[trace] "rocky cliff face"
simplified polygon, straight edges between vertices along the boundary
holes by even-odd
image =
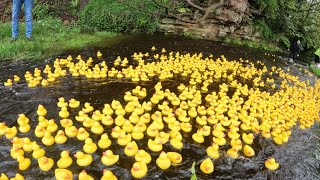
[[[222,6],[218,8],[211,12],[209,16],[204,20],[198,23],[191,23],[171,18],[166,18],[161,20],[160,29],[165,32],[179,34],[189,34],[208,39],[216,40],[220,38],[227,37],[240,39],[259,40],[259,34],[253,30],[252,26],[248,23],[249,21],[249,5],[248,0],[229,0]],[[194,15],[190,17],[198,17],[201,15]],[[199,11],[197,11],[193,14],[199,14]]]

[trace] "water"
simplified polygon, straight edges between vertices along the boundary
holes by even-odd
[[[272,140],[256,136],[253,145],[256,155],[252,158],[241,157],[235,160],[226,156],[227,147],[222,147],[221,157],[213,161],[215,165],[215,171],[209,175],[203,174],[199,168],[200,163],[206,158],[205,148],[211,143],[207,140],[202,144],[195,144],[189,134],[184,134],[184,148],[180,151],[175,150],[167,143],[164,147],[164,151],[179,151],[183,157],[182,163],[171,167],[165,171],[160,170],[155,163],[158,153],[153,153],[149,151],[153,159],[148,166],[148,174],[142,179],[190,179],[191,175],[190,169],[192,162],[196,161],[196,172],[199,179],[320,179],[320,158],[315,155],[320,154],[318,145],[320,141],[312,135],[319,136],[318,125],[314,125],[311,129],[304,130],[294,128],[287,144],[276,146]],[[0,86],[0,121],[5,121],[9,125],[17,125],[16,121],[18,113],[23,113],[30,118],[32,129],[36,127],[37,119],[36,111],[39,104],[43,104],[48,111],[47,119],[54,118],[57,123],[61,119],[57,116],[59,109],[56,105],[57,99],[62,96],[66,99],[74,98],[83,102],[90,102],[94,108],[102,110],[103,105],[115,99],[123,102],[122,98],[125,92],[131,90],[138,85],[148,88],[148,94],[155,92],[153,88],[157,81],[135,83],[125,79],[108,78],[107,80],[89,80],[79,77],[65,76],[48,87],[28,88],[24,80],[11,87]],[[212,54],[215,59],[223,55],[229,60],[248,59],[253,62],[262,61],[269,67],[278,66],[284,69],[290,68],[292,74],[298,76],[303,80],[310,80],[312,84],[315,79],[300,71],[301,66],[287,63],[278,57],[259,50],[234,46],[228,46],[220,43],[203,40],[196,40],[173,36],[156,35],[156,36],[137,35],[122,38],[116,43],[107,43],[97,44],[96,47],[85,49],[81,51],[71,51],[59,56],[64,58],[69,54],[75,56],[79,54],[85,59],[91,56],[95,58],[97,50],[101,51],[109,66],[119,56],[128,58],[130,63],[134,64],[130,57],[135,52],[150,52],[150,47],[166,48],[167,52],[173,51],[181,54],[190,53],[201,53],[205,56]],[[117,164],[110,167],[104,166],[100,161],[102,149],[93,154],[94,160],[90,167],[80,168],[75,163],[69,168],[74,174],[74,178],[84,169],[95,178],[101,178],[103,168],[108,168],[120,179],[132,179],[130,172],[134,159],[126,156],[123,151],[123,147],[117,145],[114,140],[110,149],[116,154],[120,154],[120,160]],[[0,173],[5,172],[11,177],[17,172],[21,173],[28,179],[54,179],[54,168],[48,172],[43,172],[37,168],[37,163],[34,159],[28,171],[24,172],[19,171],[17,162],[11,159],[9,141],[2,137],[0,144]],[[43,69],[45,64],[52,63],[56,57],[40,62],[28,61],[0,62],[0,77],[1,83],[16,74],[22,77],[26,71],[36,68]],[[58,161],[61,150],[69,150],[73,155],[77,150],[82,150],[83,143],[69,137],[66,145],[54,145],[48,148],[43,146],[46,150],[46,156]],[[176,78],[162,82],[164,89],[174,90],[181,82],[185,83],[189,80],[181,77]],[[271,172],[264,167],[264,161],[272,156],[281,164],[277,171]],[[41,140],[36,138],[32,130],[23,136],[27,136],[41,144]],[[147,148],[146,138],[141,142],[137,142],[140,148]],[[77,110],[71,110],[70,118],[77,114]],[[96,142],[100,137],[91,136]],[[109,133],[112,128],[106,128]]]

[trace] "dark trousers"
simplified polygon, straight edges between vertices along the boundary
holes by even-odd
[[[290,52],[289,57],[290,58],[294,60],[296,60],[298,56],[298,52]]]
[[[315,60],[314,58],[315,63],[320,63],[320,57],[317,55],[315,55]]]

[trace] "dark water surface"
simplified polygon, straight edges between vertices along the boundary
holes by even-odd
[[[197,161],[196,170],[198,179],[282,179],[312,180],[320,179],[319,140],[312,135],[320,137],[318,124],[307,130],[294,128],[287,144],[277,146],[272,140],[256,136],[253,146],[257,154],[252,158],[247,158],[243,156],[235,160],[226,156],[225,150],[221,151],[221,157],[213,161],[215,165],[215,171],[210,175],[205,175],[199,168],[200,163],[207,157],[205,150],[210,142],[199,145],[193,142],[190,134],[185,134],[183,150],[179,151],[183,157],[182,163],[171,167],[165,171],[160,170],[154,163],[159,154],[149,151],[153,159],[148,166],[148,174],[142,179],[190,179],[191,175],[190,168],[193,161]],[[57,125],[60,119],[58,115],[59,109],[56,105],[57,99],[62,96],[67,100],[73,98],[79,100],[83,103],[88,101],[96,109],[102,110],[104,103],[110,103],[114,99],[123,102],[124,93],[139,85],[148,89],[148,93],[154,92],[153,88],[157,81],[135,83],[125,79],[108,78],[103,80],[89,80],[85,78],[67,76],[46,87],[29,88],[23,80],[11,87],[5,87],[0,83],[0,121],[5,121],[9,125],[17,125],[16,121],[18,113],[24,113],[31,121],[31,131],[23,136],[27,136],[41,144],[41,140],[34,136],[34,129],[38,121],[36,111],[39,104],[43,104],[48,111],[46,119],[55,118]],[[229,60],[248,59],[254,62],[259,60],[265,63],[267,67],[276,66],[283,68],[290,68],[293,75],[299,76],[303,80],[314,82],[315,77],[311,77],[300,71],[300,66],[286,63],[278,57],[274,57],[262,51],[241,47],[229,46],[214,42],[203,40],[195,40],[174,36],[154,35],[156,36],[137,35],[129,36],[125,39],[111,45],[97,44],[95,48],[90,48],[75,52],[71,51],[60,56],[64,58],[70,53],[74,57],[80,53],[84,60],[91,56],[96,57],[97,49],[102,51],[104,59],[111,65],[117,56],[126,57],[132,61],[131,56],[134,52],[151,52],[150,48],[155,45],[160,53],[162,47],[166,48],[167,52],[173,51],[181,54],[190,53],[201,53],[205,56],[213,55],[216,59],[223,55]],[[38,167],[37,161],[33,160],[30,168],[24,172],[18,171],[18,163],[10,157],[10,142],[3,137],[0,141],[0,173],[4,172],[11,177],[17,172],[21,173],[28,179],[54,179],[54,171],[56,164],[50,172],[42,172]],[[28,61],[0,62],[0,78],[2,82],[16,74],[22,78],[26,71],[32,71],[36,67],[42,70],[46,64],[53,62],[56,57],[40,62]],[[118,163],[108,168],[120,179],[128,180],[132,178],[130,170],[135,160],[125,155],[122,148],[113,139],[113,144],[110,149],[116,154],[121,155]],[[46,150],[46,156],[53,158],[56,162],[60,157],[60,151],[69,150],[73,155],[76,151],[82,150],[83,142],[68,137],[67,143],[63,145],[54,145],[50,148],[43,146]],[[102,176],[102,170],[107,167],[100,162],[102,151],[98,150],[93,156],[94,160],[91,166],[83,168],[91,175],[97,179]],[[273,172],[268,170],[264,167],[264,161],[271,156],[275,158],[280,165],[279,169]],[[173,91],[182,82],[187,82],[187,80],[175,78],[162,82],[164,89],[168,88]],[[69,168],[74,174],[74,178],[83,170],[77,166],[74,159],[73,165]],[[142,142],[138,142],[139,148],[147,149],[146,137]],[[176,151],[167,143],[164,147],[164,151]],[[70,110],[70,117],[77,115],[78,110]],[[98,136],[91,135],[94,140],[99,140]],[[106,128],[106,132],[110,132],[111,128]]]

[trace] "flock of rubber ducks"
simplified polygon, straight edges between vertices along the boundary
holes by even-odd
[[[248,157],[253,157],[256,153],[252,146],[256,137],[260,135],[267,139],[272,139],[275,143],[280,145],[288,142],[291,134],[291,128],[298,125],[301,129],[310,128],[319,117],[320,101],[320,81],[316,81],[315,86],[310,86],[308,81],[304,82],[277,67],[273,67],[269,70],[262,62],[258,61],[256,65],[246,60],[228,61],[222,56],[214,61],[211,56],[206,58],[201,54],[189,55],[170,52],[168,56],[158,54],[154,55],[155,62],[147,63],[143,59],[150,54],[135,53],[132,58],[139,64],[135,67],[128,65],[128,60],[119,57],[114,62],[113,66],[121,66],[123,70],[109,69],[105,61],[93,65],[92,57],[85,61],[79,55],[75,61],[70,55],[67,59],[58,59],[54,61],[53,70],[48,64],[42,71],[36,67],[34,73],[26,72],[25,79],[29,87],[46,86],[60,77],[68,75],[90,78],[129,78],[133,81],[148,81],[156,76],[160,81],[175,76],[181,76],[190,77],[189,84],[180,84],[175,90],[163,89],[161,81],[154,86],[155,92],[148,95],[146,88],[139,86],[125,93],[123,98],[125,105],[116,99],[109,104],[105,104],[103,109],[95,109],[89,102],[82,103],[74,99],[66,100],[62,97],[58,98],[57,106],[60,110],[57,115],[61,121],[46,118],[47,110],[41,103],[37,109],[38,123],[34,131],[35,137],[41,139],[42,145],[28,137],[20,138],[17,133],[28,133],[31,127],[29,118],[24,114],[19,114],[17,120],[18,126],[8,127],[4,122],[0,123],[0,135],[12,141],[12,147],[10,153],[11,157],[17,160],[19,170],[23,171],[29,169],[32,159],[26,156],[25,152],[30,152],[33,159],[37,161],[40,169],[45,172],[54,169],[56,179],[73,179],[73,173],[68,169],[72,164],[76,164],[81,168],[92,165],[93,159],[92,155],[100,148],[104,150],[101,156],[101,163],[108,168],[116,164],[122,159],[109,148],[115,143],[123,147],[124,154],[135,159],[130,172],[134,178],[141,178],[147,175],[149,165],[152,161],[151,152],[160,154],[155,162],[160,169],[165,170],[182,162],[183,158],[180,153],[184,146],[182,133],[189,133],[192,140],[196,143],[201,144],[208,140],[211,144],[206,150],[207,157],[201,162],[199,168],[205,175],[214,172],[214,159],[219,159],[223,155],[236,159],[241,156]],[[69,139],[76,139],[84,143],[83,148],[71,156],[67,149],[61,152],[61,158],[56,162],[51,158],[46,156],[46,148],[54,145],[67,143]],[[279,166],[275,159],[271,157],[265,161],[265,167],[270,170],[276,170]],[[102,179],[114,180],[118,178],[109,170],[104,169]],[[78,176],[79,180],[88,179],[94,179],[84,169]],[[168,144],[178,152],[167,152],[163,151],[163,144]],[[148,138],[147,148],[139,147],[137,142]],[[17,82],[21,79],[15,75],[13,80],[9,79],[4,85],[13,86],[12,81]],[[283,79],[279,85],[275,85],[272,75],[276,75]],[[272,93],[260,90],[264,88],[279,89],[279,91]],[[236,79],[241,79],[252,82],[252,88]],[[2,172],[0,179],[5,180],[9,178]],[[78,113],[74,118],[70,116],[70,111]],[[219,86],[219,91],[210,90],[214,86]],[[20,173],[14,179],[24,179]],[[92,135],[98,135],[101,139],[95,140]],[[102,54],[98,52],[96,57],[101,58]],[[225,83],[216,84],[222,79]]]

